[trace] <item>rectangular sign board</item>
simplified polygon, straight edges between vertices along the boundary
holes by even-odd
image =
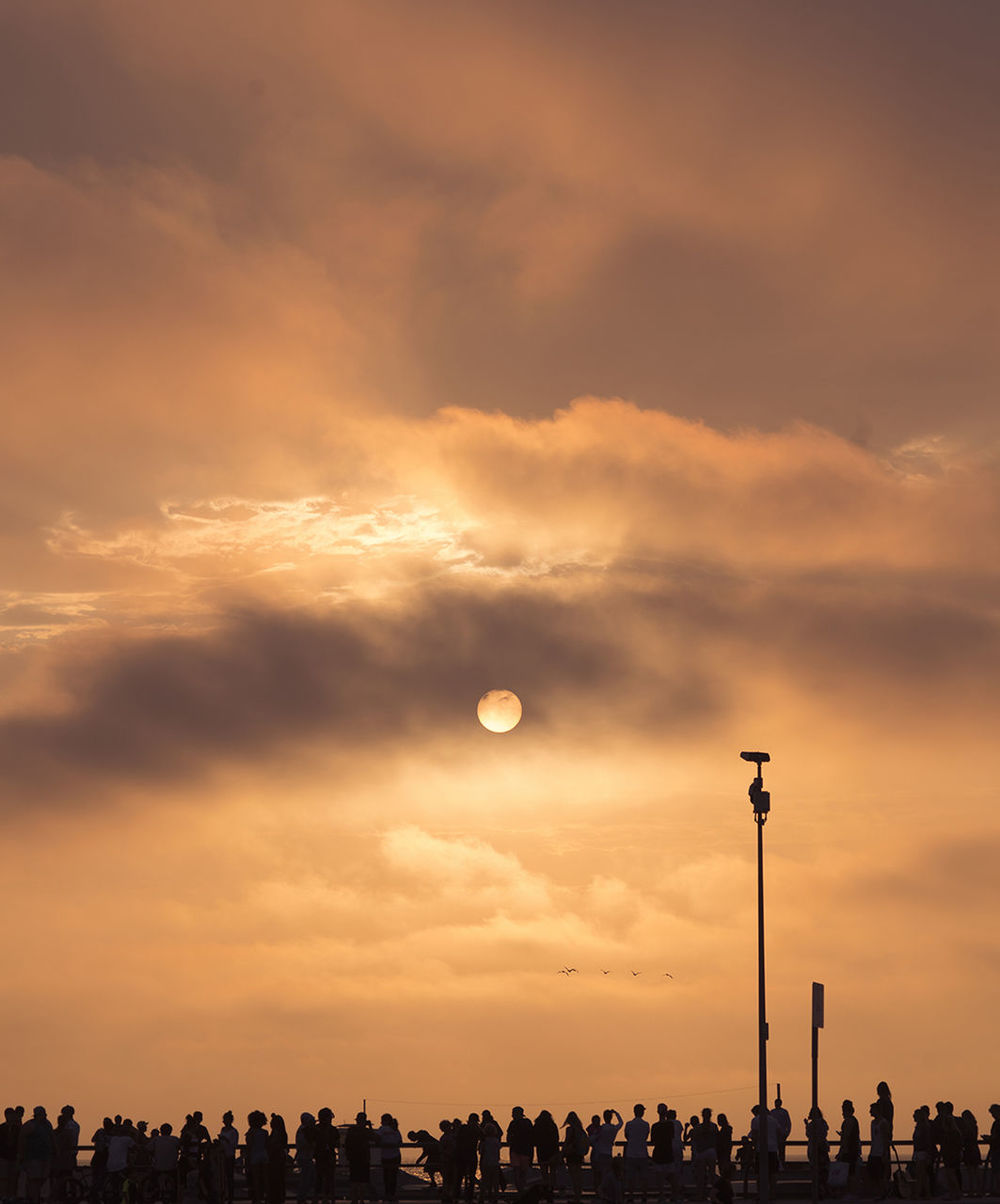
[[[822,983],[812,982],[812,1026],[815,1028],[824,1028],[824,1008],[825,1004],[824,997],[825,989]]]

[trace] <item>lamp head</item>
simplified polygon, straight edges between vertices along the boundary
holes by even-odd
[[[768,763],[770,760],[770,756],[767,752],[747,751],[742,751],[740,754],[742,760],[755,763],[759,766],[763,763]]]

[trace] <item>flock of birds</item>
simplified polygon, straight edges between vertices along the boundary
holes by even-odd
[[[577,968],[565,966],[556,973],[568,976],[567,977],[581,972]],[[644,971],[632,969],[628,972],[634,977],[639,977]],[[600,972],[604,977],[609,975],[614,972],[609,969],[601,969]],[[669,972],[663,972],[662,976],[672,979],[674,976]]]

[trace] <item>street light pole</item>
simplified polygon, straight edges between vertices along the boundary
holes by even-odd
[[[749,789],[749,795],[757,828],[757,890],[758,912],[758,1053],[759,1075],[758,1156],[758,1199],[763,1204],[770,1199],[770,1178],[768,1133],[769,1121],[767,1075],[767,1051],[768,1027],[766,1017],[763,866],[763,828],[770,810],[770,794],[763,789],[762,764],[771,761],[768,752],[744,752],[740,754],[743,760],[755,763],[758,772]]]

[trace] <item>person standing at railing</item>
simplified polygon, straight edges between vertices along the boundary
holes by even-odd
[[[842,1123],[839,1132],[840,1142],[836,1161],[846,1164],[847,1181],[846,1186],[849,1193],[854,1191],[861,1159],[860,1125],[855,1113],[855,1106],[849,1098],[842,1101]]]
[[[165,1121],[159,1128],[158,1133],[151,1139],[152,1153],[152,1168],[157,1190],[157,1199],[168,1202],[178,1200],[178,1167],[180,1144],[179,1137],[173,1134],[172,1125]]]
[[[481,1136],[480,1116],[474,1112],[469,1114],[465,1123],[459,1126],[456,1139],[457,1176],[458,1180],[457,1197],[462,1198],[471,1203],[474,1198],[479,1158],[479,1148]]]
[[[272,1112],[270,1116],[270,1129],[265,1138],[266,1160],[266,1192],[267,1204],[284,1204],[287,1192],[287,1170],[289,1143],[286,1125],[283,1116]],[[263,1123],[263,1112],[261,1118]]]
[[[354,1123],[345,1134],[344,1148],[348,1166],[348,1177],[352,1204],[359,1204],[371,1194],[371,1148],[373,1141],[372,1125],[364,1112],[359,1112]]]
[[[786,1145],[792,1129],[792,1122],[789,1112],[784,1108],[782,1099],[779,1095],[775,1100],[773,1109],[769,1113],[769,1127],[773,1125],[778,1141],[778,1157],[779,1169],[784,1170],[786,1157]]]
[[[224,1192],[225,1204],[233,1204],[235,1172],[235,1164],[239,1139],[238,1131],[233,1123],[234,1115],[232,1111],[226,1111],[222,1118],[223,1124],[218,1136],[223,1148],[224,1170]]]
[[[986,1162],[989,1168],[989,1177],[990,1189],[994,1195],[1000,1195],[1000,1104],[994,1104],[990,1105],[989,1112],[993,1119],[990,1132],[988,1152]]]
[[[605,1181],[611,1175],[615,1141],[619,1132],[623,1126],[623,1119],[617,1109],[609,1108],[604,1110],[602,1123],[598,1131],[594,1144],[595,1193],[601,1192]]]
[[[53,1186],[53,1194],[56,1199],[61,1201],[65,1199],[69,1182],[76,1170],[78,1153],[80,1127],[74,1116],[74,1108],[70,1105],[64,1105],[56,1122],[55,1136],[56,1148],[56,1162]]]
[[[265,1129],[266,1117],[261,1110],[253,1110],[247,1116],[248,1127],[244,1137],[244,1161],[246,1170],[247,1184],[251,1204],[264,1204],[265,1196],[270,1197],[269,1172],[270,1168],[269,1147],[269,1135]]]
[[[295,1163],[298,1171],[297,1204],[304,1204],[310,1200],[314,1201],[316,1169],[315,1146],[316,1119],[310,1112],[302,1112],[300,1116],[300,1123],[295,1134]]]
[[[523,1107],[515,1106],[512,1110],[512,1117],[507,1129],[506,1136],[509,1164],[516,1189],[520,1192],[524,1190],[532,1164],[534,1149],[532,1120],[525,1116]]]
[[[39,1105],[34,1108],[32,1119],[22,1126],[19,1137],[19,1161],[23,1169],[26,1181],[26,1194],[29,1204],[39,1204],[43,1189],[48,1182],[55,1162],[56,1148],[53,1126],[48,1120],[45,1108]]]
[[[717,1122],[718,1135],[716,1144],[718,1173],[725,1178],[731,1178],[732,1168],[733,1129],[725,1113],[720,1113]]]
[[[811,1109],[808,1117],[805,1122],[805,1129],[807,1141],[807,1155],[810,1165],[815,1168],[820,1199],[827,1195],[829,1175],[829,1127],[820,1108],[816,1107]]]
[[[590,1141],[579,1117],[575,1111],[570,1111],[564,1123],[565,1135],[561,1149],[562,1157],[565,1164],[570,1182],[572,1204],[580,1204],[582,1197],[583,1163],[590,1146]]]
[[[319,1204],[334,1204],[336,1193],[336,1172],[339,1143],[339,1133],[333,1124],[334,1112],[328,1107],[323,1107],[318,1110],[315,1134],[316,1183],[316,1198]]]
[[[541,1197],[551,1203],[554,1199],[556,1168],[560,1159],[560,1139],[558,1127],[550,1111],[543,1109],[534,1122],[532,1133],[535,1155],[542,1182]]]
[[[636,1103],[633,1110],[633,1118],[624,1125],[624,1134],[625,1138],[623,1187],[626,1201],[632,1201],[637,1190],[641,1192],[642,1199],[645,1204],[647,1193],[649,1123],[644,1118],[645,1108],[643,1104]]]
[[[384,1113],[381,1117],[381,1122],[376,1134],[381,1156],[381,1167],[383,1179],[384,1197],[387,1204],[396,1204],[398,1176],[401,1164],[401,1148],[402,1138],[397,1121],[390,1113]],[[473,1170],[473,1184],[475,1179],[475,1171]]]
[[[500,1182],[500,1155],[502,1139],[502,1131],[489,1109],[483,1109],[480,1131],[479,1156],[480,1184],[480,1197],[483,1204],[495,1204],[498,1198]]]
[[[702,1109],[700,1124],[692,1133],[692,1167],[696,1199],[707,1200],[708,1190],[714,1179],[717,1155],[718,1128],[712,1120],[712,1108],[706,1107]]]

